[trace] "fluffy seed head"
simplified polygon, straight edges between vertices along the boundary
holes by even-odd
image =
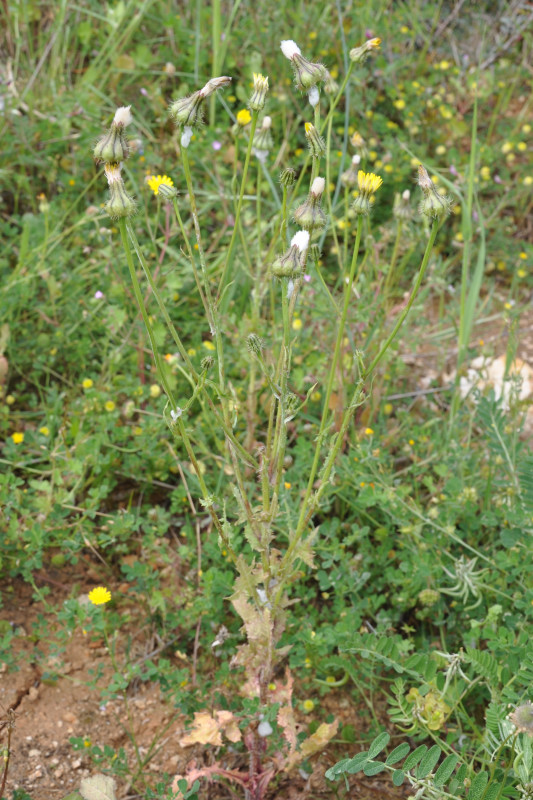
[[[509,715],[509,719],[513,722],[518,732],[527,734],[528,736],[533,737],[533,704],[529,701],[519,706]]]
[[[320,196],[324,192],[325,186],[325,179],[321,177],[316,177],[313,182],[310,190],[312,194],[316,197]]]
[[[295,55],[301,55],[301,51],[297,44],[292,40],[282,40],[280,44],[281,49],[283,54],[287,59],[292,60]]]
[[[118,126],[125,127],[131,123],[132,119],[132,115],[130,110],[131,106],[125,107],[120,107],[116,110],[113,122],[114,125]]]
[[[301,254],[308,249],[310,236],[308,231],[301,230],[294,235],[291,240],[291,246],[297,246]]]

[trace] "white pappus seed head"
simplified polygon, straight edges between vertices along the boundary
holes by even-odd
[[[185,126],[181,138],[181,145],[184,149],[188,147],[192,138],[193,133],[193,129],[189,126]]]
[[[258,735],[264,738],[269,736],[273,733],[273,729],[269,722],[264,720],[259,723],[257,730]]]
[[[402,198],[406,201],[410,199],[410,191],[411,190],[407,189],[402,193]]]
[[[359,165],[361,160],[361,156],[357,154],[352,157],[352,163],[354,166],[358,166]]]
[[[297,246],[300,253],[304,252],[308,249],[310,236],[308,231],[300,230],[292,237],[291,242],[291,247]]]
[[[125,127],[131,123],[132,119],[132,115],[130,110],[131,106],[121,107],[117,108],[113,121],[114,125]]]
[[[321,177],[316,177],[313,181],[311,188],[311,194],[316,197],[320,196],[324,192],[325,186],[325,179]]]
[[[271,127],[272,121],[270,116],[265,116],[262,122],[262,127],[267,129]]]
[[[301,55],[301,51],[297,44],[292,40],[282,40],[280,44],[281,49],[283,54],[287,59],[292,60],[295,55]]]
[[[309,102],[313,108],[319,103],[320,95],[319,91],[317,86],[313,86],[309,91],[308,96]]]

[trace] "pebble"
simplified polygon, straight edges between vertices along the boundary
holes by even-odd
[[[82,764],[82,760],[81,759],[77,759],[73,761],[71,765],[72,769],[78,769],[80,768]]]
[[[39,691],[36,687],[32,686],[29,690],[27,695],[29,700],[33,703],[39,696]]]
[[[30,749],[28,754],[30,758],[35,758],[40,757],[41,753],[41,751],[37,749],[33,748],[31,749]]]
[[[42,768],[38,767],[35,771],[28,776],[28,781],[30,781],[31,782],[41,778],[43,774]]]

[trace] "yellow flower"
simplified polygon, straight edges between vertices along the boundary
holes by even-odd
[[[523,183],[524,185],[529,186],[533,184],[533,177],[531,176],[526,176],[525,178],[524,176]]]
[[[482,166],[480,170],[480,174],[483,181],[489,181],[491,177],[490,167],[486,166]]]
[[[399,110],[400,110],[404,109],[406,105],[405,100],[404,100],[401,98],[394,102],[394,106]]]
[[[111,600],[111,593],[107,588],[103,587],[97,587],[92,589],[88,596],[90,601],[94,605],[100,605],[105,604]]]
[[[519,253],[519,258],[523,260],[526,260],[527,258],[527,253],[523,251]]]
[[[311,401],[314,402],[318,402],[321,398],[321,393],[318,391],[314,391],[311,395]]]
[[[13,441],[15,444],[19,444],[23,442],[24,440],[24,433],[20,432],[14,432],[11,437]]]
[[[524,142],[520,142],[517,144],[517,148],[518,150],[523,152],[523,151],[527,150],[527,144]]]
[[[16,401],[15,397],[11,394],[10,394],[6,396],[6,403],[9,405],[13,405]]]
[[[150,386],[150,395],[152,398],[156,398],[160,396],[161,392],[161,388],[156,384],[154,384]]]
[[[372,435],[374,434],[374,430],[370,427],[366,427],[364,432],[365,432],[366,435]]]
[[[85,739],[83,743],[86,748],[90,747],[91,745],[91,741],[89,739]]]
[[[155,195],[159,195],[159,186],[164,185],[171,187],[174,185],[172,179],[165,175],[162,176],[160,175],[155,176],[153,175],[147,179],[148,185]]]
[[[383,408],[384,413],[387,415],[388,415],[392,414],[393,410],[393,405],[390,403],[386,403]]]
[[[310,713],[308,712],[314,711],[313,710],[315,706],[314,701],[310,699],[308,699],[303,702],[302,706],[305,713]]]
[[[381,186],[383,182],[381,177],[378,176],[373,173],[366,173],[362,170],[358,170],[358,184],[360,192],[364,195],[368,196],[374,194]]]
[[[203,345],[206,349],[210,351],[214,351],[216,348],[215,344],[211,341],[207,340],[205,341],[203,341]]]
[[[242,109],[238,111],[236,116],[237,124],[242,127],[248,125],[251,121],[251,112],[247,109]]]
[[[523,278],[526,277],[527,273],[525,269],[521,268],[517,270],[517,275],[519,278]]]
[[[92,388],[93,384],[93,380],[89,378],[85,378],[82,382],[82,386],[84,389],[88,389]]]
[[[39,431],[40,433],[45,436],[48,436],[50,432],[48,427],[44,426],[39,429]]]
[[[299,318],[293,320],[292,326],[293,330],[297,331],[301,329],[303,324],[301,319],[297,319]]]
[[[106,410],[106,411],[111,412],[116,408],[114,401],[109,400],[105,402],[104,406]]]
[[[501,152],[505,154],[509,153],[513,148],[513,144],[512,143],[507,141],[503,144],[501,148]]]
[[[292,484],[289,482],[284,482],[284,485],[285,489],[289,490],[291,488]]]

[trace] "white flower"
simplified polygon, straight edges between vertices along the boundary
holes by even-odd
[[[173,410],[170,411],[170,415],[173,422],[176,422],[179,417],[181,417],[182,413],[182,410],[179,406],[175,411]]]
[[[281,49],[283,54],[287,59],[292,60],[295,55],[301,55],[301,51],[297,44],[292,40],[282,40],[280,44]]]
[[[324,192],[325,186],[325,179],[321,177],[316,177],[313,182],[311,186],[311,194],[316,197],[320,196]]]
[[[309,91],[308,96],[309,102],[313,108],[319,103],[320,95],[319,91],[317,86],[313,86]]]
[[[181,138],[181,145],[184,149],[188,147],[192,138],[193,133],[193,129],[189,126],[185,126]]]
[[[114,125],[125,127],[131,123],[132,119],[132,115],[130,110],[131,106],[121,107],[117,108],[113,121]]]
[[[308,231],[301,230],[294,235],[291,240],[291,246],[297,246],[301,254],[308,249],[310,236]]]

